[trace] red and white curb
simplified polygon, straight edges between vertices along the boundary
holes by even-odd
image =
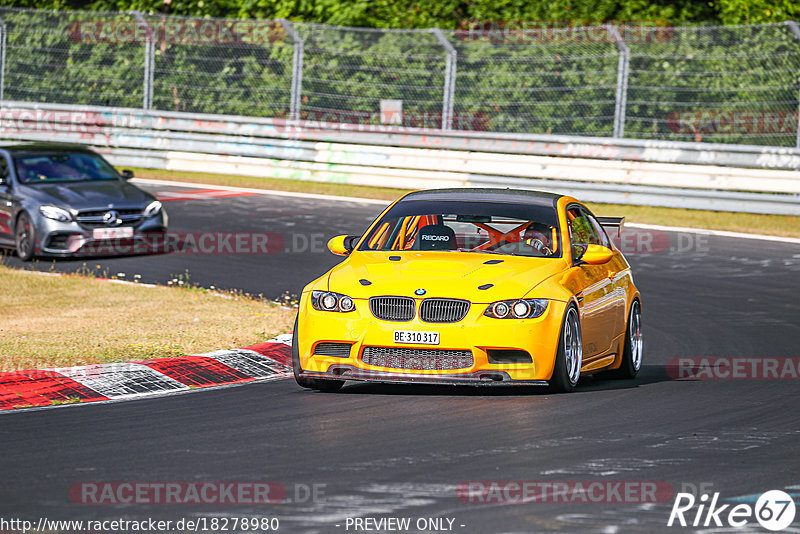
[[[0,372],[0,410],[9,410],[88,402],[124,400],[177,392],[198,388],[206,388],[258,381],[280,380],[291,376],[291,334],[285,334],[267,342],[239,349],[214,351],[202,355],[72,367],[6,372]]]

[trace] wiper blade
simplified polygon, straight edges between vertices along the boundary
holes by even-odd
[[[488,254],[507,255],[513,255],[506,252],[495,251],[489,250],[464,249],[459,249],[460,252],[482,253]]]

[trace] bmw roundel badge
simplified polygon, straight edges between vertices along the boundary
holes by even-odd
[[[426,294],[426,290],[422,288],[415,290],[415,295],[420,296],[424,295]]]

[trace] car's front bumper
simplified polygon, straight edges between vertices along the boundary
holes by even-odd
[[[409,372],[395,372],[366,370],[350,365],[331,365],[326,373],[304,371],[300,373],[301,378],[320,379],[343,380],[388,383],[424,384],[457,385],[482,386],[512,385],[523,386],[548,386],[548,380],[536,380],[514,379],[506,372],[494,369],[465,373],[438,374],[434,375]]]
[[[87,227],[75,221],[64,222],[40,217],[35,225],[37,254],[46,256],[63,257],[87,255],[110,255],[143,254],[154,252],[153,245],[153,239],[163,235],[167,228],[167,219],[163,211],[155,216],[144,219],[133,226],[133,235],[129,237],[124,237],[105,239],[95,239],[94,234],[94,228]]]
[[[356,308],[353,312],[344,313],[317,311],[310,305],[309,293],[304,293],[301,299],[298,324],[297,347],[302,378],[383,382],[428,383],[486,385],[545,385],[552,375],[562,319],[567,304],[551,300],[543,316],[533,319],[496,319],[482,315],[488,304],[473,304],[465,318],[457,323],[424,323],[417,317],[407,322],[393,322],[376,319],[372,314],[367,300],[355,300]],[[472,354],[471,366],[456,369],[432,369],[385,367],[367,364],[362,358],[366,347],[409,349],[423,349],[468,351]],[[394,343],[394,331],[399,329],[417,331],[435,331],[439,333],[439,345]],[[496,363],[490,360],[489,350],[524,350],[531,356],[531,363]],[[351,345],[346,355],[340,356],[318,354],[314,351],[319,343],[346,343]]]

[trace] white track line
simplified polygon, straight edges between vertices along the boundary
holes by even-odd
[[[800,238],[783,237],[777,236],[726,231],[717,230],[655,225],[640,223],[627,223],[623,226],[645,229],[675,232],[693,233],[697,234],[746,239],[770,241],[784,243],[800,244]]]
[[[369,204],[388,206],[389,201],[356,197],[348,197],[318,194],[281,191],[252,188],[246,188],[208,184],[161,180],[143,179],[137,178],[131,181],[147,184],[197,188],[207,188],[231,191],[253,193],[263,195],[269,195],[349,202],[355,202]],[[698,228],[678,227],[637,223],[625,223],[626,227],[656,230],[671,232],[681,232],[726,237],[769,241],[785,243],[800,244],[800,238],[795,238],[758,234],[754,234]]]
[[[349,197],[319,194],[248,188],[197,183],[136,178],[130,181],[145,184],[161,185],[194,188],[206,188],[237,192],[251,193],[263,195],[279,196],[348,202],[352,202],[388,206],[391,202],[389,201],[356,197]]]

